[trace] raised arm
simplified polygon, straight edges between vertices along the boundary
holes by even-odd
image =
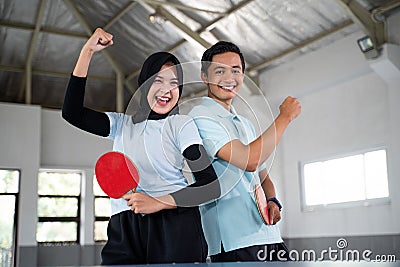
[[[248,171],[255,171],[263,163],[267,160],[276,147],[290,122],[300,114],[301,108],[299,101],[295,98],[287,97],[281,105],[280,108],[280,113],[271,126],[267,129],[256,139],[248,145],[243,144],[240,140],[236,139],[231,141],[226,144],[217,152],[217,156],[222,159],[229,162],[242,169]]]
[[[73,75],[79,77],[86,77],[87,75],[90,62],[94,53],[100,51],[113,44],[113,36],[100,28],[97,28],[95,31],[85,44],[82,49],[73,72]]]
[[[110,125],[108,117],[106,114],[84,107],[84,98],[86,82],[86,78],[90,62],[93,55],[96,51],[99,51],[113,44],[112,36],[101,29],[96,29],[96,30],[83,47],[73,72],[69,81],[62,109],[62,117],[71,124],[81,129],[94,134],[102,136],[108,136],[110,129]]]

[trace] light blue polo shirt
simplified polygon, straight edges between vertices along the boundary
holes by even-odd
[[[202,218],[203,228],[208,245],[209,251],[209,256],[217,254],[221,252],[221,242],[225,251],[229,251],[250,246],[284,242],[281,238],[279,227],[276,225],[265,225],[259,215],[255,200],[253,191],[254,185],[260,183],[258,172],[266,167],[261,165],[257,172],[251,172],[245,171],[217,157],[216,154],[224,145],[233,140],[238,139],[246,145],[256,139],[255,131],[251,122],[245,118],[237,114],[232,105],[230,113],[214,100],[208,97],[202,97],[200,104],[195,106],[188,114],[194,119],[197,126],[204,145],[207,152],[213,159],[213,166],[218,176],[221,187],[221,198],[217,200],[200,207]]]

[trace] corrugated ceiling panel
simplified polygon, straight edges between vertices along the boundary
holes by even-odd
[[[84,27],[66,3],[72,2],[92,31],[97,27],[104,27],[126,8],[131,7],[124,15],[114,22],[107,30],[114,35],[114,45],[106,49],[112,61],[119,66],[125,76],[137,72],[146,58],[152,53],[162,50],[171,50],[183,62],[199,61],[205,48],[196,43],[185,41],[181,30],[171,22],[167,21],[162,24],[152,24],[147,17],[155,10],[150,1],[143,5],[129,0],[110,1],[100,0],[48,0],[46,4],[41,24],[42,28],[34,48],[33,67],[34,76],[32,98],[34,102],[49,106],[58,106],[63,100],[68,76],[73,69],[82,47],[88,38]],[[334,0],[219,0],[172,0],[166,2],[162,7],[195,33],[215,19],[221,18],[209,32],[204,32],[199,35],[211,45],[218,40],[232,41],[241,47],[249,67],[280,55],[284,52],[297,47],[306,41],[328,31],[349,20],[348,13]],[[19,71],[24,70],[40,1],[36,0],[0,0],[0,88],[0,100],[13,102],[22,100],[24,95],[24,74]],[[87,102],[95,108],[112,110],[115,106],[115,73],[109,61],[100,53],[95,53],[88,74],[98,76],[89,78],[87,86]],[[312,43],[271,64],[278,64],[329,44],[359,29],[355,23],[339,32]],[[357,0],[366,8],[371,9],[390,2],[390,0]],[[241,9],[232,14],[224,16],[214,13],[190,10],[191,8],[209,10],[216,12],[226,12],[239,5],[245,5]],[[185,86],[184,97],[205,87],[200,83]],[[198,80],[198,68],[185,73],[185,80],[190,82]],[[137,76],[128,81],[135,87]],[[39,71],[56,72],[45,75]],[[125,96],[130,97],[130,92],[125,90]],[[61,31],[54,34],[53,30]],[[97,93],[101,96],[99,101]]]
[[[1,50],[0,64],[5,65],[11,65],[20,67],[24,67],[26,59],[29,46],[29,41],[31,37],[31,32],[24,30],[19,30],[12,28],[8,28],[0,27],[0,52]]]
[[[117,23],[109,31],[114,35],[115,43],[113,47],[115,54],[117,60],[123,65],[126,72],[128,74],[139,68],[147,57],[151,54],[158,51],[167,49],[175,43],[183,39],[169,22],[161,25],[157,24],[152,24],[149,20],[150,11],[139,5],[135,5],[135,8],[129,12]]]
[[[342,22],[347,18],[343,13],[339,6],[333,1],[325,0],[319,0],[319,6],[325,6],[317,13],[313,7],[316,3],[312,0],[304,1],[295,1],[297,0],[285,1],[274,0],[272,1],[258,1],[251,3],[241,10],[231,15],[229,19],[221,21],[217,28],[211,32],[220,39],[224,39],[232,41],[239,45],[245,54],[248,62],[251,65],[273,56],[334,26],[331,21]],[[332,18],[327,19],[328,15]]]
[[[35,23],[36,15],[39,5],[39,0],[3,0],[4,4],[0,6],[1,10],[0,12],[2,20],[33,24]]]
[[[20,72],[1,72],[0,70],[0,102],[19,102],[19,92],[21,87],[24,86],[23,83],[24,77],[24,73]]]
[[[48,7],[46,15],[42,22],[42,27],[46,27],[66,31],[76,32],[84,34],[85,32],[79,22],[70,10],[68,9],[63,0],[50,0],[52,1],[47,1]]]

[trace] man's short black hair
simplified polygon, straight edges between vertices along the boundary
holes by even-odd
[[[227,52],[231,52],[235,53],[239,55],[242,63],[242,70],[244,73],[245,69],[245,64],[244,57],[240,50],[238,46],[230,42],[226,41],[219,41],[204,52],[201,61],[201,71],[207,74],[207,71],[212,61],[213,56],[215,55],[222,54]]]

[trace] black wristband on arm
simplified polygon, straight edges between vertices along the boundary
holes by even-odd
[[[270,197],[272,198],[267,198],[267,202],[271,201],[275,203],[278,207],[281,212],[282,206],[281,204],[276,197]]]

